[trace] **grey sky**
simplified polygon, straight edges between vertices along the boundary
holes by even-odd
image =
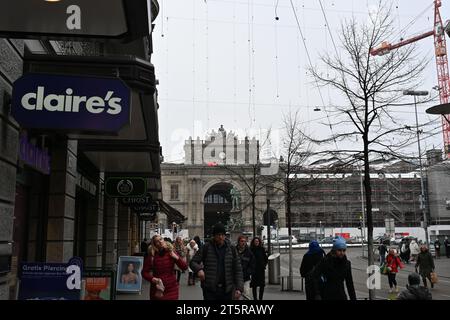
[[[330,129],[319,123],[328,121],[314,79],[306,72],[309,65],[291,5],[290,0],[206,0],[161,0],[161,13],[155,22],[153,59],[159,81],[159,111],[160,139],[166,161],[181,162],[183,158],[183,143],[188,136],[204,138],[206,130],[217,129],[222,123],[226,129],[236,131],[242,139],[246,133],[252,136],[257,129],[271,127],[277,140],[277,130],[282,127],[282,114],[292,110],[300,110],[302,120],[308,131],[319,136],[330,134]],[[293,0],[312,62],[320,68],[318,54],[335,51],[326,27],[319,0]],[[399,30],[408,25],[414,18],[427,9],[404,33],[404,38],[433,29],[433,0],[393,0],[395,22]],[[349,18],[353,15],[365,22],[368,18],[368,11],[376,7],[377,1],[337,0],[321,0],[335,41],[338,42],[338,33],[341,19]],[[436,70],[432,37],[419,42],[417,48],[422,55],[431,59],[421,89],[429,90],[437,84]],[[413,125],[414,115],[412,107],[400,107],[396,116],[405,119],[405,124]],[[323,87],[321,91],[325,105],[342,100],[332,91]],[[442,147],[442,134],[437,134],[423,143],[423,147]],[[436,119],[435,127],[439,126],[439,119],[425,114],[424,107],[420,107],[419,122]],[[449,11],[450,1],[444,1],[441,10],[444,22],[448,17],[444,14]],[[315,112],[313,108],[319,105],[323,111]],[[415,146],[411,146],[411,152],[415,152]]]

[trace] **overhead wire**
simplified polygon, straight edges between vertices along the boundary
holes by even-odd
[[[313,68],[311,57],[309,53],[308,47],[307,47],[305,38],[303,34],[295,8],[292,0],[290,0],[291,6],[292,9],[297,23],[298,29],[301,35],[310,67],[311,68]],[[314,78],[316,85],[322,104],[323,107],[328,119],[330,131],[334,137],[334,134],[331,122],[328,116],[328,113],[326,109],[324,99],[320,89],[320,87],[318,83],[317,77],[314,77]],[[333,139],[336,147],[337,150],[338,148],[336,140],[336,139]]]

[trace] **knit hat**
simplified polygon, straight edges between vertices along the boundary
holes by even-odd
[[[344,238],[340,237],[335,237],[337,238],[333,239],[333,245],[332,250],[342,250],[347,248],[346,242]]]
[[[415,273],[410,273],[408,276],[408,281],[409,285],[420,285],[421,279],[419,274]]]
[[[223,224],[219,223],[218,223],[213,226],[212,234],[214,235],[219,234],[225,234],[226,232],[225,233],[225,228]]]

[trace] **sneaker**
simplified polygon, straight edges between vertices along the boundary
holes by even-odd
[[[399,290],[396,286],[395,291],[397,294],[399,291]]]
[[[393,293],[393,289],[391,288],[389,291],[389,293]]]

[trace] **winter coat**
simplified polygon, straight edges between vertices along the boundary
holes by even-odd
[[[425,252],[423,252],[419,253],[415,267],[419,267],[419,273],[423,276],[428,276],[435,268],[434,261],[432,255],[427,251]]]
[[[325,258],[321,260],[319,264],[315,267],[313,272],[314,290],[317,293],[322,292],[321,300],[348,300],[347,296],[345,292],[344,281],[346,282],[347,290],[351,300],[356,300],[356,295],[353,282],[351,270],[351,263],[346,256],[339,258],[335,257],[330,253],[328,253]]]
[[[255,266],[254,271],[252,275],[250,286],[253,287],[264,287],[265,285],[265,270],[267,265],[268,259],[268,257],[263,247],[259,246],[260,247],[252,247],[251,250],[255,258]]]
[[[382,244],[378,247],[379,255],[381,256],[385,256],[387,251],[387,249],[386,245]]]
[[[205,281],[202,282],[202,288],[215,293],[217,289],[218,280],[216,276],[218,269],[218,253],[215,245],[212,241],[207,243],[201,248],[197,252],[190,262],[190,267],[196,275],[201,270],[203,270],[205,274]],[[232,246],[228,240],[225,240],[226,251],[225,254],[225,292],[230,292],[234,289],[237,289],[243,292],[243,276],[241,262],[239,256],[237,255],[235,247]],[[206,250],[205,258],[204,255],[204,251]],[[233,254],[233,250],[236,252]]]
[[[398,294],[397,300],[432,300],[432,296],[429,290],[426,288],[422,286],[416,285],[412,286],[408,285],[406,287],[407,289],[402,291],[399,295]]]
[[[410,249],[411,255],[416,255],[420,253],[420,249],[417,243],[418,242],[412,241],[410,245]]]
[[[150,290],[150,300],[178,300],[179,292],[179,288],[174,271],[174,266],[177,265],[180,269],[185,270],[187,269],[187,263],[181,258],[175,261],[171,256],[169,251],[164,251],[163,255],[156,253],[154,256],[148,255],[145,260],[141,276],[151,283]],[[165,288],[163,297],[159,299],[155,296],[156,290],[156,285],[152,281],[154,277],[161,279]]]
[[[199,249],[197,244],[194,244],[196,245],[192,248],[189,244],[187,247],[187,261],[188,267],[190,263],[190,262],[196,253]],[[191,268],[189,267],[188,270],[189,272],[193,272]]]
[[[324,258],[325,254],[323,251],[318,253],[312,254],[305,254],[303,257],[300,268],[300,273],[303,278],[307,278],[309,274],[318,263]]]
[[[249,246],[245,246],[244,250],[241,253],[239,249],[237,249],[237,251],[241,260],[241,262],[243,273],[243,278],[244,282],[249,281],[251,277],[251,276],[254,272],[255,264],[255,259],[253,254],[248,247]]]
[[[390,268],[389,274],[390,273],[398,273],[399,271],[399,267],[401,268],[405,267],[404,266],[400,259],[397,255],[393,255],[389,254],[386,258],[386,266]]]

